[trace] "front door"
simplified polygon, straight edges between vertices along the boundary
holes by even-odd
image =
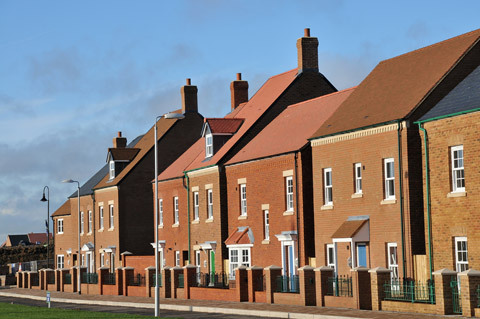
[[[93,261],[92,252],[88,252],[87,251],[86,256],[87,269],[89,273],[94,273],[94,265]]]
[[[367,267],[367,259],[366,244],[357,244],[357,266],[360,266]]]

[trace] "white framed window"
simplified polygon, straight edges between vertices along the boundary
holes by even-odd
[[[210,157],[213,156],[213,138],[212,134],[207,134],[205,137],[206,144],[205,153],[206,153],[206,157]]]
[[[175,266],[180,266],[180,251],[175,251]]]
[[[452,192],[464,192],[465,190],[464,162],[463,145],[459,145],[457,146],[451,147],[451,157],[452,179]]]
[[[334,269],[335,271],[335,248],[334,244],[327,244],[326,247],[326,254],[327,266]]]
[[[105,256],[103,251],[100,255],[100,265],[102,268],[105,264]]]
[[[194,207],[194,220],[199,220],[199,195],[198,191],[194,192],[193,191]]]
[[[81,214],[80,216],[81,222],[80,231],[82,235],[84,232],[84,213],[83,211],[79,213]]]
[[[174,197],[174,201],[173,199],[174,205],[174,224],[179,224],[179,206],[178,197]]]
[[[212,189],[208,189],[207,192],[207,218],[209,219],[213,219],[213,191]]]
[[[468,264],[468,252],[467,237],[455,237],[455,253],[456,271],[459,273],[463,271],[465,271],[469,269]]]
[[[104,229],[104,210],[103,206],[100,206],[99,209],[99,225],[100,229]]]
[[[285,178],[286,192],[286,211],[293,211],[294,209],[293,184],[293,177],[291,176],[289,176]]]
[[[109,162],[109,179],[114,179],[115,177],[115,163],[113,160]]]
[[[323,170],[324,184],[324,205],[333,205],[333,199],[332,178],[332,169],[330,168],[326,168]]]
[[[264,210],[264,238],[265,240],[269,240],[270,239],[269,234],[269,210]]]
[[[362,167],[361,163],[355,163],[354,166],[355,185],[355,193],[358,194],[362,194]]]
[[[388,158],[384,159],[384,167],[385,189],[385,199],[395,199],[395,184],[394,163],[394,159],[392,158]]]
[[[57,269],[63,269],[64,267],[64,255],[57,255]]]
[[[58,219],[57,222],[57,234],[63,234],[64,230],[63,225],[63,219]]]
[[[246,184],[240,184],[240,200],[241,214],[242,216],[246,216],[247,214],[247,205]]]
[[[93,218],[92,211],[88,211],[88,232],[91,233],[93,228]]]
[[[158,205],[159,215],[158,225],[161,226],[163,226],[163,199],[159,199]]]
[[[114,205],[112,204],[110,205],[109,206],[109,224],[110,228],[113,228],[114,226]]]
[[[398,265],[398,264],[397,243],[387,243],[388,263],[388,267],[391,271],[390,276],[392,281],[399,280]]]
[[[229,274],[230,278],[235,278],[235,269],[239,267],[239,266],[243,266],[250,267],[251,262],[250,257],[250,247],[236,247],[230,248],[229,246],[229,262],[230,272]]]
[[[85,266],[85,254],[81,254],[81,266]]]

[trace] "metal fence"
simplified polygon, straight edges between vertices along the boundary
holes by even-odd
[[[276,281],[276,292],[295,293],[300,293],[299,286],[299,279],[298,275],[293,275],[291,276],[277,276]]]
[[[343,275],[345,276],[339,276],[331,277],[327,278],[327,291],[326,295],[332,296],[351,297],[353,296],[352,279],[352,277],[347,275]]]
[[[140,274],[136,274],[136,275],[129,277],[128,284],[130,286],[145,286],[145,276]]]
[[[81,283],[90,284],[98,284],[98,274],[96,273],[91,273],[83,272],[81,276]]]
[[[219,273],[196,273],[196,287],[215,288],[235,288],[234,281],[230,281],[228,275],[224,272]]]
[[[418,282],[413,280],[407,279],[396,279],[384,284],[385,300],[404,301],[415,303],[426,303],[435,304],[435,290],[434,283],[429,280],[426,282]]]
[[[163,286],[162,275],[163,274],[159,273],[158,280],[158,286],[161,287]],[[155,287],[155,282],[156,276],[154,273],[152,276],[152,280],[150,282],[150,287]]]
[[[72,282],[72,278],[71,274],[67,273],[66,275],[65,273],[65,279],[64,283],[67,284],[71,284]]]
[[[108,285],[115,285],[116,283],[116,277],[115,273],[108,273],[104,276],[103,277],[103,283],[101,284]]]
[[[456,276],[452,276],[451,279],[450,284],[452,295],[453,313],[456,314],[462,314],[462,307],[460,291],[460,282],[458,277]]]

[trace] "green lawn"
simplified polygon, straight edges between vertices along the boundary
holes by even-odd
[[[6,303],[0,303],[0,318],[11,318],[18,319],[29,318],[27,319],[43,318],[47,319],[54,318],[93,318],[150,318],[147,316],[131,315],[123,314],[85,311],[81,310],[68,310],[55,308],[39,307],[28,306]]]

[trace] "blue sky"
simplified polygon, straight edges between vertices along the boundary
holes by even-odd
[[[249,1],[198,0],[194,1],[15,1],[0,0],[0,244],[7,234],[43,231],[47,205],[40,202],[43,186],[50,186],[51,212],[58,208],[75,189],[73,184],[60,184],[61,179],[71,178],[84,182],[105,163],[107,149],[118,131],[131,140],[151,127],[156,116],[181,107],[179,90],[188,76],[199,89],[199,110],[205,116],[223,116],[230,108],[229,84],[240,71],[249,82],[251,96],[268,77],[296,67],[296,39],[302,36],[304,28],[309,27],[312,35],[319,38],[319,69],[339,90],[358,84],[378,62],[404,53],[478,28],[479,1],[463,1],[461,6],[452,1]]]

